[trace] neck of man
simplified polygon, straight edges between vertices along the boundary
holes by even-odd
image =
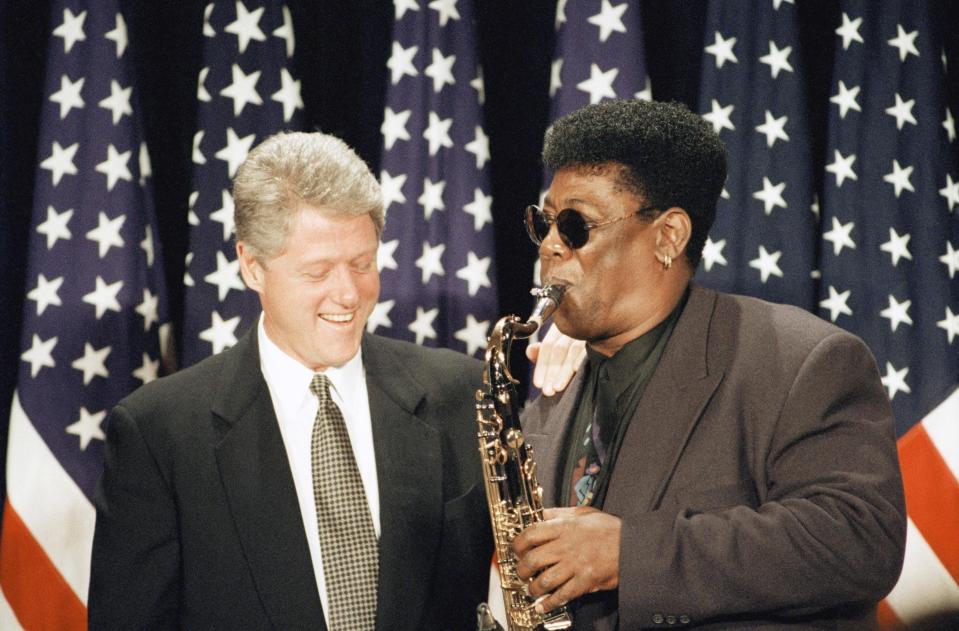
[[[622,347],[653,329],[667,318],[674,310],[683,296],[692,278],[692,271],[687,263],[683,260],[683,265],[674,265],[672,269],[663,271],[664,277],[655,296],[644,297],[643,302],[652,307],[646,312],[644,317],[627,330],[603,339],[587,340],[589,347],[608,357],[615,355]]]

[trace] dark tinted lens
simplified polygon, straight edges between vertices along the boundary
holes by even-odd
[[[550,229],[550,225],[541,209],[533,205],[529,205],[526,209],[525,223],[528,234],[532,241],[538,245],[545,239]]]
[[[559,214],[556,221],[559,233],[568,246],[572,249],[577,249],[583,247],[588,240],[589,234],[585,220],[580,213],[572,209],[564,209]]]

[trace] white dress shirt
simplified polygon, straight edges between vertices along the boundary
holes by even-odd
[[[268,338],[261,315],[258,327],[258,339],[261,369],[268,386],[292,473],[321,602],[328,623],[328,597],[322,561],[312,477],[311,452],[312,431],[319,404],[317,398],[310,390],[314,372],[288,355]],[[369,403],[361,350],[343,366],[329,368],[323,373],[332,381],[331,396],[342,412],[364,488],[377,539],[380,535],[378,484]]]

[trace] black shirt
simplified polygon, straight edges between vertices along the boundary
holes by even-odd
[[[564,466],[565,472],[562,497],[567,505],[586,504],[602,508],[608,482],[608,472],[614,467],[622,439],[650,378],[657,367],[666,343],[686,302],[688,290],[669,316],[654,328],[626,344],[614,356],[606,357],[588,346],[585,379],[568,441]],[[598,468],[591,492],[583,492],[588,486],[580,488],[579,496],[572,497],[576,491],[574,479],[580,480],[587,470],[594,471]]]

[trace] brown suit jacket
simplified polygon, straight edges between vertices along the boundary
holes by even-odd
[[[905,541],[905,511],[890,407],[872,355],[858,338],[800,309],[712,291],[694,284],[685,308],[630,423],[611,477],[604,510],[622,518],[619,589],[582,598],[576,629],[617,629],[623,630],[704,625],[711,628],[851,628],[868,626],[878,600],[892,588],[900,571]],[[535,401],[524,414],[524,431],[534,448],[547,505],[558,503],[563,448],[582,383],[581,374],[562,396]]]

